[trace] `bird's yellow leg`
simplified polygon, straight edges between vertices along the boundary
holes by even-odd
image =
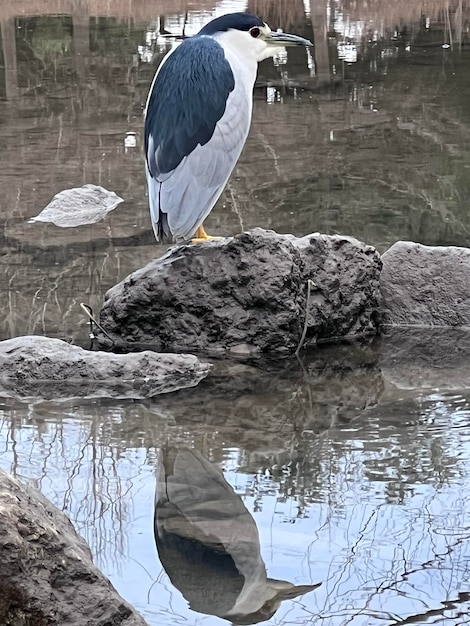
[[[202,225],[198,227],[195,238],[191,239],[191,243],[199,243],[207,241],[214,241],[222,239],[222,237],[209,236],[205,231]]]

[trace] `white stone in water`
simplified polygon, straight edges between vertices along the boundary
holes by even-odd
[[[30,219],[28,223],[43,222],[50,222],[60,227],[75,227],[98,222],[123,201],[117,194],[102,187],[91,184],[87,184],[81,187],[64,190],[55,195],[49,204],[36,216]]]

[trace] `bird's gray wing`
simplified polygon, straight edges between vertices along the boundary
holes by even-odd
[[[229,95],[225,113],[216,126],[211,140],[205,145],[199,145],[183,160],[170,177],[163,181],[159,190],[158,210],[166,213],[169,228],[176,240],[186,240],[191,238],[212,209],[225,187],[239,157],[247,138],[251,117],[251,101],[247,103],[243,93],[236,90]],[[157,216],[152,213],[152,219],[155,223]]]
[[[251,94],[241,82],[236,84],[232,70],[221,46],[209,37],[195,37],[187,40],[166,58],[156,75],[148,99],[145,127],[145,144],[151,216],[156,236],[171,235],[178,240],[189,239],[213,207],[225,185],[245,143],[251,118]]]

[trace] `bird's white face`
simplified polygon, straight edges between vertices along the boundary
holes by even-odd
[[[281,46],[276,46],[268,43],[272,32],[271,28],[266,23],[264,26],[260,27],[255,26],[247,32],[243,32],[239,31],[242,36],[245,35],[243,44],[248,49],[252,50],[252,51],[258,62],[259,62],[267,58],[275,56],[283,47]]]
[[[221,45],[230,47],[236,51],[238,55],[246,56],[259,62],[267,58],[275,56],[279,51],[284,49],[286,46],[311,45],[310,42],[300,37],[280,32],[273,32],[265,22],[263,26],[254,26],[247,31],[231,29],[225,32],[219,33],[215,36]]]

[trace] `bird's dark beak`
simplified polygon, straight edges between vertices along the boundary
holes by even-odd
[[[272,32],[265,36],[264,39],[267,44],[279,47],[285,47],[296,46],[301,45],[309,47],[313,45],[311,41],[295,35],[277,31],[276,32]]]

